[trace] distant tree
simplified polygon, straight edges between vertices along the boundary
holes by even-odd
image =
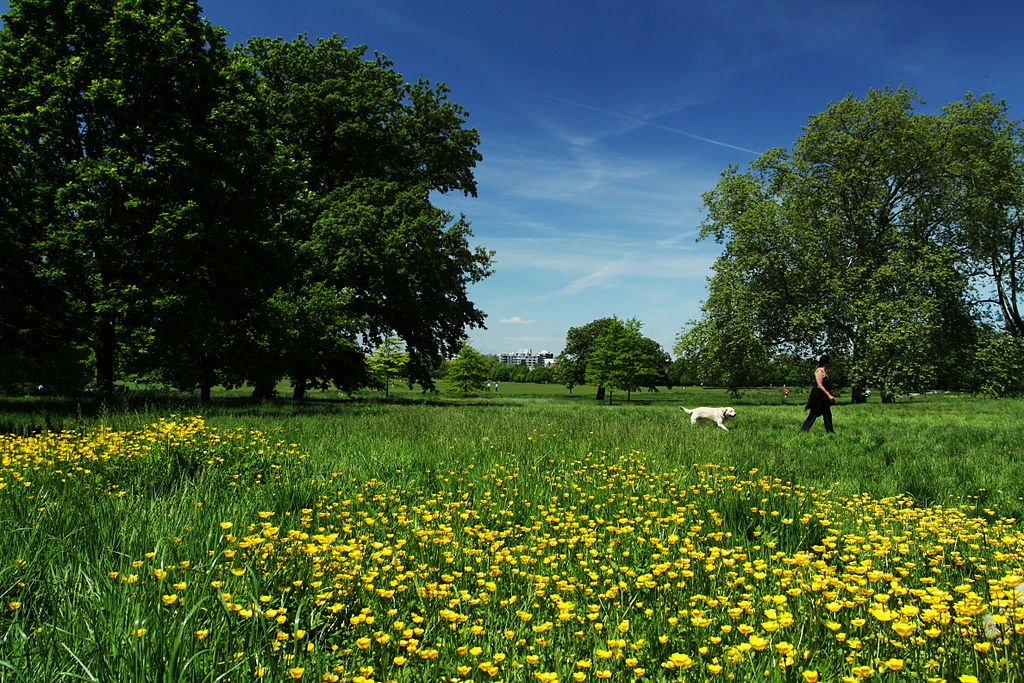
[[[666,386],[670,384],[669,373],[671,358],[655,340],[641,336],[637,343],[636,352],[638,359],[638,386],[654,390],[659,386]]]
[[[1007,334],[988,331],[979,341],[974,350],[974,383],[973,390],[983,395],[997,397],[1020,395],[1024,389],[1024,340]]]
[[[531,371],[529,367],[524,365],[516,365],[511,374],[511,381],[519,383],[529,382]]]
[[[474,348],[464,341],[459,350],[457,357],[447,363],[447,368],[441,387],[446,391],[463,395],[469,395],[482,390],[488,378],[489,366],[483,355],[479,354]]]
[[[551,367],[547,366],[539,365],[533,368],[529,375],[529,382],[545,384],[553,381],[554,373]]]
[[[565,385],[570,391],[577,385],[586,384],[587,368],[597,338],[612,324],[613,318],[602,318],[580,327],[570,328],[567,333],[566,344],[556,364],[556,374],[558,381]],[[596,400],[601,401],[605,398],[605,388],[602,384],[597,389]]]
[[[668,357],[656,343],[640,334],[641,324],[636,318],[623,321],[614,316],[594,342],[587,366],[586,380],[589,384],[627,392],[628,401],[632,392],[643,386],[654,386],[653,382],[664,372]]]
[[[408,362],[408,355],[404,351],[400,339],[394,336],[388,336],[374,350],[372,354],[367,360],[370,374],[378,388],[383,388],[387,397],[392,382],[401,377]]]
[[[712,310],[706,306],[705,317],[680,333],[674,350],[681,364],[689,369],[691,383],[725,386],[733,396],[738,396],[742,387],[756,385],[768,361],[768,354],[764,344],[749,326],[749,319],[727,308],[723,310]]]
[[[516,366],[504,363],[500,363],[491,368],[490,379],[501,382],[502,381],[512,381]]]

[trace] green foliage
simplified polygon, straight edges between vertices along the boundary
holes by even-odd
[[[21,305],[34,311],[37,326],[47,326],[70,346],[85,345],[92,350],[98,382],[105,394],[111,396],[121,339],[150,324],[153,303],[164,292],[165,256],[190,237],[193,217],[208,207],[196,186],[208,177],[200,169],[215,141],[212,115],[224,97],[222,71],[228,59],[222,32],[201,19],[198,5],[188,0],[115,0],[99,3],[76,0],[14,0],[0,36],[0,123],[3,163],[0,172],[0,211],[5,219],[4,251],[13,246],[18,266],[0,277],[25,277],[28,297]]]
[[[965,218],[965,184],[957,171],[992,151],[977,144],[969,156],[948,134],[959,125],[951,114],[927,115],[914,112],[917,96],[908,89],[870,91],[864,99],[847,97],[812,117],[791,150],[770,150],[755,161],[748,172],[727,168],[716,188],[703,196],[708,215],[700,233],[725,245],[724,253],[715,264],[703,320],[682,337],[680,352],[701,357],[700,372],[735,388],[772,354],[784,351],[810,358],[822,352],[851,359],[848,368],[856,398],[867,383],[881,387],[886,398],[927,385],[954,346],[948,340],[962,336],[959,330],[972,326],[965,255],[959,241]],[[962,113],[990,103],[969,100],[955,110]]]
[[[586,382],[597,386],[626,391],[627,395],[643,386],[653,387],[661,382],[669,359],[657,343],[640,335],[642,324],[636,319],[621,321],[614,316],[596,338],[590,351],[586,369]]]
[[[341,333],[354,342],[353,327],[372,344],[394,333],[403,341],[411,358],[406,369],[411,378],[429,382],[430,368],[458,349],[467,327],[482,326],[484,316],[468,298],[467,287],[490,274],[490,252],[469,246],[469,224],[431,205],[430,193],[456,190],[475,195],[473,168],[479,159],[477,131],[463,127],[466,112],[447,99],[448,88],[424,82],[406,84],[385,57],[366,58],[366,47],[349,48],[338,37],[308,41],[303,35],[294,41],[256,37],[238,49],[236,57],[260,75],[260,94],[270,113],[271,134],[283,144],[283,153],[294,159],[303,184],[294,197],[298,219],[287,224],[287,240],[296,257],[295,281],[286,288],[302,292],[312,282],[327,290],[351,292],[347,304],[333,318],[309,332],[324,343]],[[297,382],[332,381],[358,387],[366,373],[361,354],[348,354],[332,376],[323,366],[291,367],[288,374]],[[301,358],[304,349],[280,351]],[[305,315],[291,324],[303,328]]]
[[[1024,389],[1024,344],[1020,338],[1002,334],[990,333],[983,336],[975,348],[974,364],[974,375],[978,380],[977,391],[982,395],[994,397],[1019,395]]]
[[[431,369],[456,350],[467,328],[482,326],[485,317],[468,298],[467,287],[490,274],[491,253],[471,246],[469,222],[433,207],[431,193],[457,191],[475,195],[479,137],[443,84],[406,83],[387,59],[334,37],[312,41],[257,38],[229,53],[221,30],[207,24],[194,0],[114,0],[110,2],[13,0],[0,40],[0,296],[12,303],[0,316],[0,361],[23,367],[25,376],[0,378],[8,384],[42,379],[59,355],[61,368],[89,360],[108,399],[122,374],[210,395],[212,385],[253,385],[257,395],[270,396],[281,378],[289,377],[298,399],[310,388],[337,387],[351,391],[372,381],[365,362],[367,348],[396,333],[411,355],[405,373],[429,384]],[[66,369],[67,385],[81,373]]]
[[[485,357],[464,341],[459,351],[458,356],[449,362],[441,387],[448,392],[469,395],[481,391],[484,387],[490,373],[490,367]]]
[[[368,369],[376,387],[384,389],[385,397],[389,393],[392,382],[401,377],[408,362],[408,355],[404,351],[399,338],[388,335],[367,360]]]
[[[591,322],[584,326],[571,328],[567,331],[566,342],[562,352],[555,365],[558,381],[571,390],[575,386],[586,382],[587,367],[597,339],[613,322],[613,318],[603,318]],[[598,393],[598,401],[603,397],[603,390],[599,388]]]

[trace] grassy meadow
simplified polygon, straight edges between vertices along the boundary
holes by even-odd
[[[0,521],[0,680],[19,681],[531,681],[876,681],[1024,681],[1024,606],[1017,600],[1024,575],[1024,477],[1021,402],[936,393],[892,403],[835,406],[836,434],[800,433],[803,391],[749,390],[736,400],[719,389],[689,388],[619,397],[611,405],[595,403],[592,389],[502,383],[499,392],[467,398],[400,391],[347,398],[324,393],[300,405],[285,400],[254,403],[226,393],[208,407],[169,396],[139,394],[115,412],[96,415],[73,401],[40,398],[0,400]],[[706,423],[691,426],[679,406],[734,405],[738,413],[726,432]]]

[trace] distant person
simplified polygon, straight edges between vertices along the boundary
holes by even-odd
[[[783,398],[784,402],[788,398],[790,391],[788,387],[784,387],[783,392]]]
[[[827,433],[834,433],[831,411],[831,405],[835,402],[835,398],[832,387],[832,383],[828,375],[828,370],[830,366],[830,359],[829,355],[822,355],[818,362],[818,366],[814,373],[814,384],[804,410],[809,410],[809,414],[802,426],[801,431],[808,432],[819,415],[823,418],[823,425]]]
[[[499,383],[497,382],[495,382],[494,387],[494,391],[497,392],[498,392],[499,388]]]

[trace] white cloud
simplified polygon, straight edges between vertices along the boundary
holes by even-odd
[[[532,325],[536,323],[536,320],[530,320],[524,319],[518,316],[512,316],[514,317],[500,319],[500,322],[504,324],[525,325]]]

